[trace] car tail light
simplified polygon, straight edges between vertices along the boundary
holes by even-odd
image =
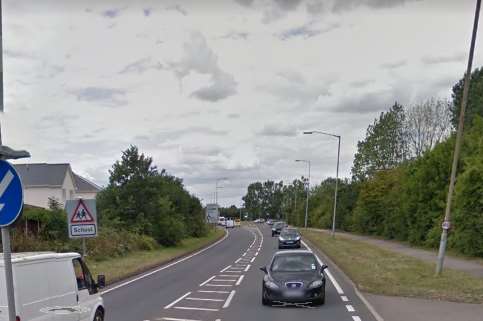
[[[20,317],[18,316],[16,316],[16,321],[21,321]]]

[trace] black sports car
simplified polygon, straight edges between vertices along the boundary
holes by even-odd
[[[278,241],[278,245],[279,249],[288,248],[300,248],[301,246],[301,236],[297,229],[291,228],[286,228],[281,231]]]
[[[269,266],[260,268],[265,274],[263,279],[262,290],[262,304],[265,305],[290,303],[301,304],[310,304],[321,305],[325,303],[325,279],[324,270],[328,267],[325,265],[319,266],[316,258],[312,252],[305,250],[291,250],[289,251],[280,251],[275,254]]]

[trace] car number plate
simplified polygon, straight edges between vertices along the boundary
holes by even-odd
[[[285,294],[286,297],[293,298],[301,297],[303,296],[303,292],[301,291],[286,291]]]

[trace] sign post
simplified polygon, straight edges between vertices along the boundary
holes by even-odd
[[[3,255],[5,270],[5,274],[7,298],[9,321],[15,321],[16,316],[15,300],[13,282],[13,275],[11,257],[10,232],[9,226],[15,222],[22,212],[23,204],[23,190],[20,178],[14,167],[8,162],[4,160],[0,160],[0,224],[2,237]]]
[[[85,239],[88,238],[97,237],[98,229],[97,218],[96,203],[96,199],[83,199],[82,198],[75,200],[67,200],[66,202],[65,209],[67,213],[67,217],[69,237],[73,239],[82,238],[83,256],[86,256],[86,248]]]

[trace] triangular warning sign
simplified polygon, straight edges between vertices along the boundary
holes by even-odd
[[[72,215],[71,222],[72,223],[93,223],[94,221],[93,217],[90,212],[88,208],[85,204],[82,199],[79,199],[79,201]]]

